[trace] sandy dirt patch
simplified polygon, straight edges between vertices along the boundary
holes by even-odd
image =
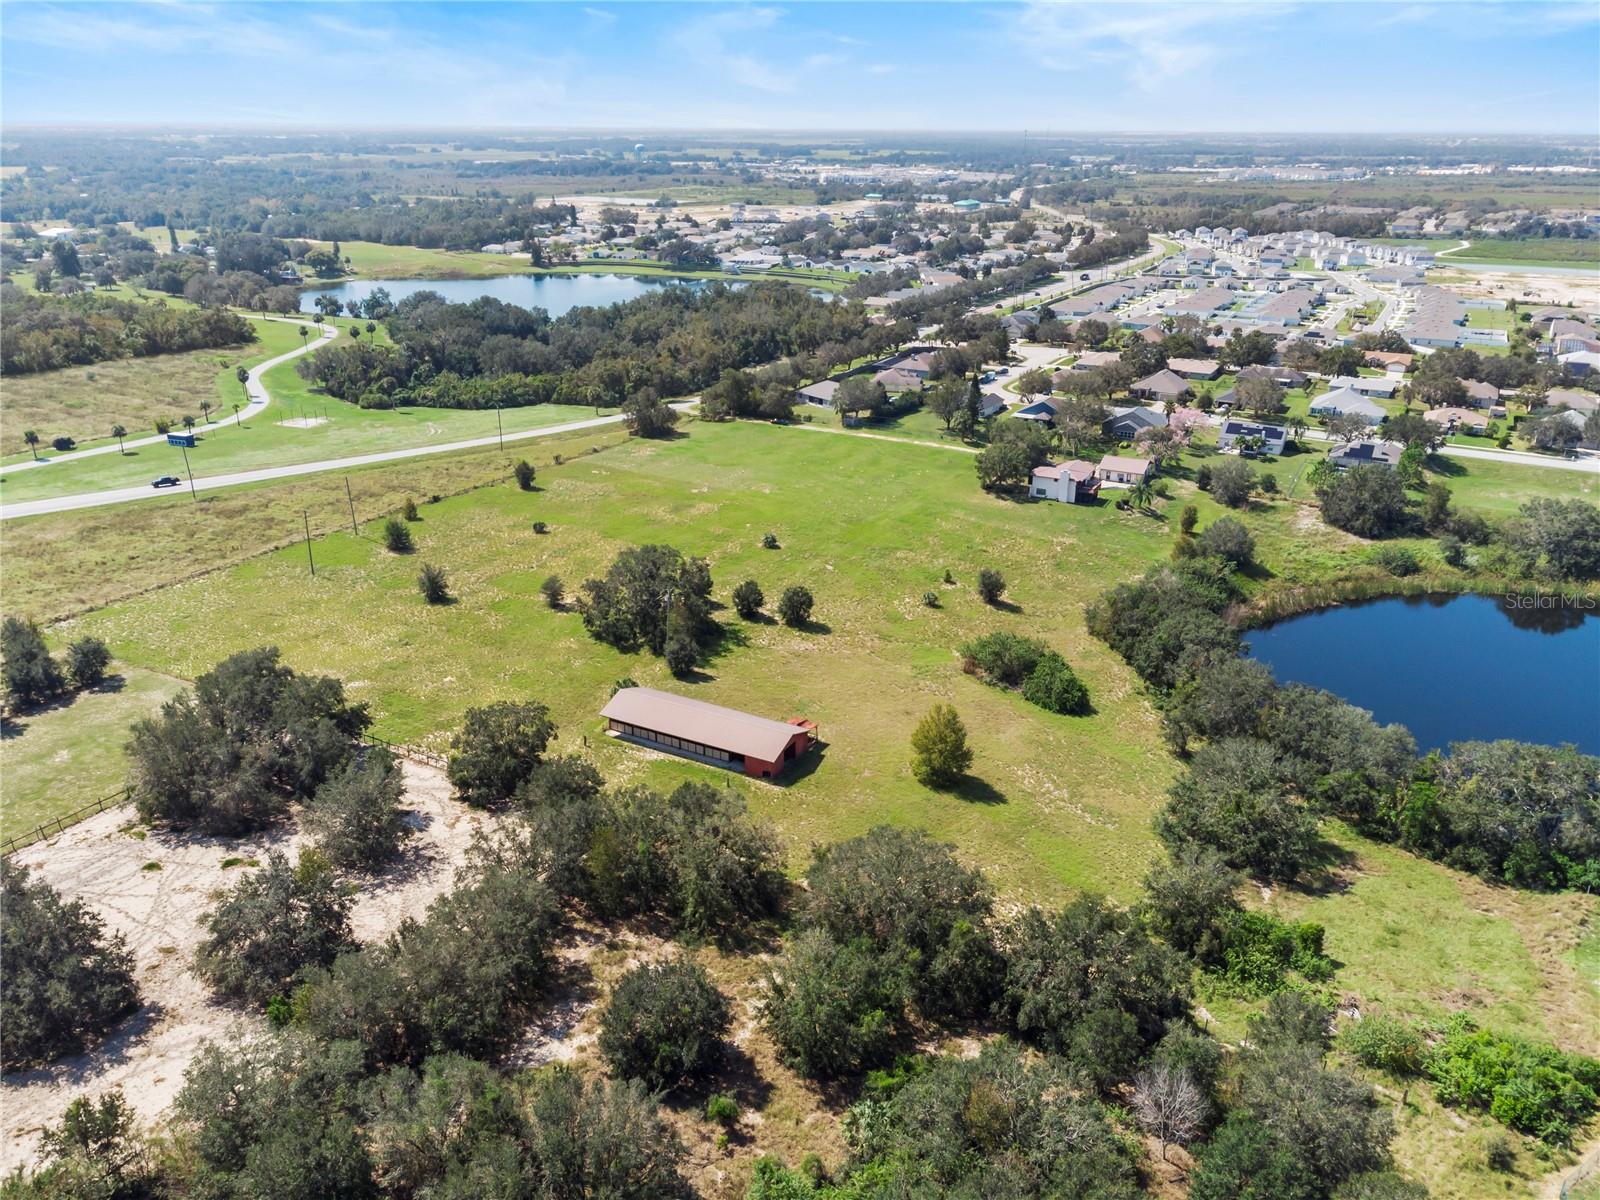
[[[277,424],[283,427],[298,429],[307,429],[317,427],[328,423],[328,419],[323,417],[297,417],[279,421]]]
[[[137,828],[131,807],[105,811],[19,853],[17,858],[69,898],[84,900],[132,949],[143,1006],[96,1048],[35,1071],[7,1075],[0,1083],[0,1172],[33,1161],[42,1128],[59,1120],[70,1099],[119,1087],[140,1118],[150,1122],[168,1109],[182,1086],[184,1071],[207,1040],[235,1042],[260,1035],[267,1027],[259,1015],[215,1003],[189,967],[212,892],[236,882],[248,865],[222,866],[226,859],[262,860],[274,848],[292,856],[309,840],[294,821],[250,838],[226,839],[171,834]],[[440,770],[406,761],[407,805],[416,834],[400,859],[380,877],[359,881],[351,922],[358,940],[375,941],[393,930],[405,916],[421,916],[430,902],[450,887],[476,831],[493,819],[451,801],[449,784]]]

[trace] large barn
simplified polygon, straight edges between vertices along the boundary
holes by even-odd
[[[790,763],[802,756],[816,740],[816,724],[798,717],[782,722],[649,688],[634,687],[618,690],[602,711],[611,736],[764,779],[777,776]]]

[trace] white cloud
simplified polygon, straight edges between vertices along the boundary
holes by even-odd
[[[614,25],[618,19],[617,14],[611,11],[585,6],[582,11],[594,24],[608,26]]]
[[[1243,34],[1260,23],[1282,15],[1290,6],[1272,3],[1247,3],[1243,0],[1184,3],[1053,3],[1031,0],[1014,14],[1011,35],[1040,65],[1052,70],[1071,71],[1086,63],[1121,70],[1132,83],[1146,91],[1162,90],[1165,85],[1189,82],[1195,73],[1233,50]]]
[[[705,71],[719,73],[732,82],[746,88],[773,93],[785,93],[793,90],[794,82],[776,65],[744,49],[755,36],[776,26],[783,14],[780,9],[772,7],[742,7],[715,12],[692,19],[671,35],[670,41],[680,52]]]

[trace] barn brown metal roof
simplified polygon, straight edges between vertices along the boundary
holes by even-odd
[[[635,687],[618,690],[602,711],[602,716],[664,734],[769,762],[778,761],[792,738],[805,730],[801,726],[760,717],[748,713],[650,688]]]

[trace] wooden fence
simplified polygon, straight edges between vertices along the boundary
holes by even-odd
[[[124,789],[41,824],[30,831],[0,841],[0,856],[5,856],[59,833],[71,825],[87,817],[127,802],[131,794]]]
[[[0,840],[0,856],[6,856],[60,833],[75,823],[105,810],[128,802],[131,794],[126,788],[47,821],[26,832]],[[384,747],[397,756],[442,770],[446,767],[447,761],[444,755],[414,747],[395,743],[370,734],[361,739],[367,743]]]

